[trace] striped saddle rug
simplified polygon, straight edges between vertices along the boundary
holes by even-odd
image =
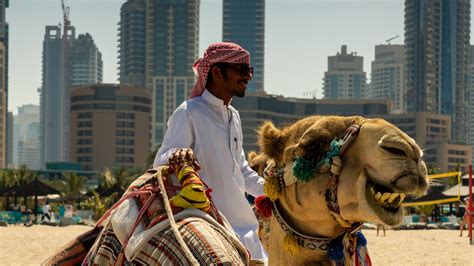
[[[167,221],[167,220],[133,236],[124,251],[123,245],[113,228],[113,223],[109,222],[102,231],[94,245],[85,258],[83,265],[191,265],[191,262],[187,259]],[[186,209],[175,216],[180,233],[194,257],[202,265],[248,265],[249,256],[247,251],[232,233],[222,226],[206,217],[207,214],[196,209]]]
[[[161,166],[147,171],[132,183],[122,197],[97,223],[95,228],[67,244],[64,248],[42,264],[49,265],[69,265],[73,264],[96,265],[191,265],[190,260],[186,256],[174,234],[165,211],[160,189],[157,187],[155,175],[160,174],[169,198],[177,194],[181,188],[175,176],[166,174]],[[221,265],[249,265],[249,254],[225,218],[214,207],[214,212],[207,213],[197,209],[191,208],[187,209],[173,208],[174,219],[177,224],[177,228],[187,247],[199,264],[204,265],[216,264]]]

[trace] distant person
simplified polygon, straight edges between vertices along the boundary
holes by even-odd
[[[470,218],[472,218],[472,213],[470,216],[469,205],[469,197],[466,197],[464,200],[464,206],[462,205],[464,207],[465,211],[463,216],[461,220],[460,229],[460,236],[461,238],[463,233],[464,227],[465,225],[469,226],[469,222]],[[472,220],[470,221],[472,224]]]
[[[386,234],[385,233],[385,225],[381,224],[377,224],[377,230],[376,228],[377,232],[377,236],[379,236],[379,230],[382,229],[384,238]]]
[[[44,219],[47,218],[49,223],[50,220],[51,222],[51,214],[52,210],[48,202],[45,202],[44,206],[43,204],[42,210],[43,214],[42,215],[41,222],[44,222]]]

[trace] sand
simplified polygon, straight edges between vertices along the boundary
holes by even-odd
[[[467,237],[458,237],[459,232],[455,230],[412,230],[400,231],[386,230],[386,237],[376,237],[376,230],[363,230],[368,242],[368,248],[374,265],[474,265],[474,245],[470,245]],[[16,226],[0,227],[0,265],[38,265],[63,245],[76,236],[92,228],[87,226],[78,226],[56,227],[35,225],[31,227]]]

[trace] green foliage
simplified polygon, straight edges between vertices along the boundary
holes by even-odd
[[[435,166],[431,165],[427,165],[428,175],[438,174],[439,172],[439,168]]]
[[[2,170],[4,171],[0,171],[0,188],[9,187],[13,186],[16,182],[10,170]]]
[[[71,172],[66,172],[68,173],[63,173],[63,176],[65,176],[67,185],[66,194],[72,196],[81,194],[81,191],[85,189],[85,178],[81,176],[77,175],[77,173]]]
[[[458,176],[452,176],[448,178],[446,182],[449,187],[450,185],[450,187],[458,184]],[[454,169],[450,170],[453,172],[457,172],[461,171],[461,164],[459,163],[457,163]]]
[[[125,190],[131,182],[141,175],[143,169],[137,168],[131,168],[127,169],[123,167],[119,168],[114,168],[113,170],[107,169],[104,171],[100,179],[100,186],[105,189],[115,187],[119,187]]]
[[[34,180],[37,176],[36,172],[31,171],[25,166],[27,165],[22,165],[17,169],[9,169],[0,171],[0,188],[9,187],[13,186],[14,185],[19,185],[26,184]]]
[[[81,207],[85,209],[91,209],[95,212],[93,217],[95,221],[96,220],[100,219],[107,210],[107,206],[106,205],[107,199],[101,200],[101,199],[98,193],[94,191],[92,191],[93,195],[94,196],[88,199],[83,203]]]

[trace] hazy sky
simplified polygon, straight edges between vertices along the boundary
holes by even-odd
[[[322,94],[322,79],[327,67],[327,56],[336,54],[344,44],[348,45],[348,52],[355,52],[364,57],[364,70],[370,80],[370,65],[374,57],[374,45],[385,44],[388,38],[399,35],[391,44],[403,44],[404,0],[266,0],[265,39],[265,90],[269,93],[303,98],[303,92],[314,91],[319,99]],[[10,27],[9,110],[17,113],[17,106],[30,103],[39,105],[39,95],[37,90],[41,85],[41,76],[42,44],[46,25],[56,25],[62,22],[61,0],[12,0],[6,12],[6,17]],[[121,6],[126,0],[69,0],[71,22],[76,28],[76,34],[90,32],[103,56],[105,83],[117,83],[117,31]],[[200,55],[210,42],[222,41],[222,0],[201,0],[200,17]]]

